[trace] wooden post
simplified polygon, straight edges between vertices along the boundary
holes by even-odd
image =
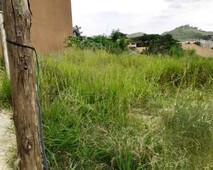
[[[33,51],[25,46],[24,45],[30,45],[31,16],[29,4],[28,0],[3,0],[3,6],[4,24],[6,32],[7,41],[9,58],[10,70],[12,92],[12,96],[13,116],[15,127],[17,140],[18,156],[18,166],[20,170],[42,170],[43,168],[41,154],[41,148],[39,143],[37,111],[36,96],[35,81],[34,76]]]
[[[4,59],[6,71],[9,78],[10,78],[9,63],[8,56],[7,45],[5,31],[3,24],[3,14],[1,10],[0,15],[0,26],[1,36],[2,48]]]

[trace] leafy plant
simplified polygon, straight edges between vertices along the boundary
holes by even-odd
[[[90,37],[74,36],[68,37],[66,40],[66,46],[68,47],[72,47],[74,46],[81,49],[103,50],[105,50],[110,53],[119,54],[123,52],[127,49],[127,45],[129,44],[129,40],[126,37],[126,35],[118,31],[113,31],[111,35],[111,38],[105,37],[107,36],[102,36],[102,35]]]

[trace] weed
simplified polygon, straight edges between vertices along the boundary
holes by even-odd
[[[136,55],[127,53],[120,55],[110,54],[101,50],[92,51],[73,48],[62,54],[57,56],[43,56],[41,60],[41,78],[40,97],[44,115],[44,123],[45,143],[49,164],[51,169],[115,169],[123,170],[156,169],[211,169],[213,164],[212,159],[212,137],[213,133],[212,110],[212,98],[211,94],[212,90],[213,60],[209,59],[199,58],[191,54],[181,57]],[[9,105],[10,101],[10,90],[8,80],[4,79],[1,88],[1,93],[0,100],[3,106]]]

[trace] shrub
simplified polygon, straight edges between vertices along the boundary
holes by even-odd
[[[76,36],[71,36],[67,38],[65,42],[67,47],[74,47],[72,46],[82,49],[88,49],[97,50],[102,49],[100,50],[105,50],[110,53],[117,54],[119,54],[123,52],[127,49],[127,45],[129,44],[129,40],[127,39],[125,34],[122,33],[117,30],[118,31],[113,31],[111,35],[111,38],[105,37],[107,36],[102,36],[102,35],[90,37]]]
[[[200,41],[197,41],[193,43],[197,45],[200,46],[201,46],[201,42]]]

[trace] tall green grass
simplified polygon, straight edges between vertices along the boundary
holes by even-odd
[[[5,66],[3,61],[3,57],[1,55],[0,57],[0,109],[7,108],[9,108],[11,105],[11,88],[9,79],[6,73]]]
[[[59,170],[70,169],[105,169],[131,170],[148,169],[213,169],[213,139],[213,117],[212,98],[211,93],[213,89],[213,60],[187,55],[181,58],[165,56],[144,56],[126,53],[119,55],[109,54],[103,51],[95,51],[71,49],[64,53],[56,56],[43,56],[41,60],[41,78],[40,97],[44,115],[44,124],[45,140],[50,168]],[[7,87],[4,83],[0,90],[1,93],[5,92],[4,88]],[[0,102],[5,98],[1,97]]]

